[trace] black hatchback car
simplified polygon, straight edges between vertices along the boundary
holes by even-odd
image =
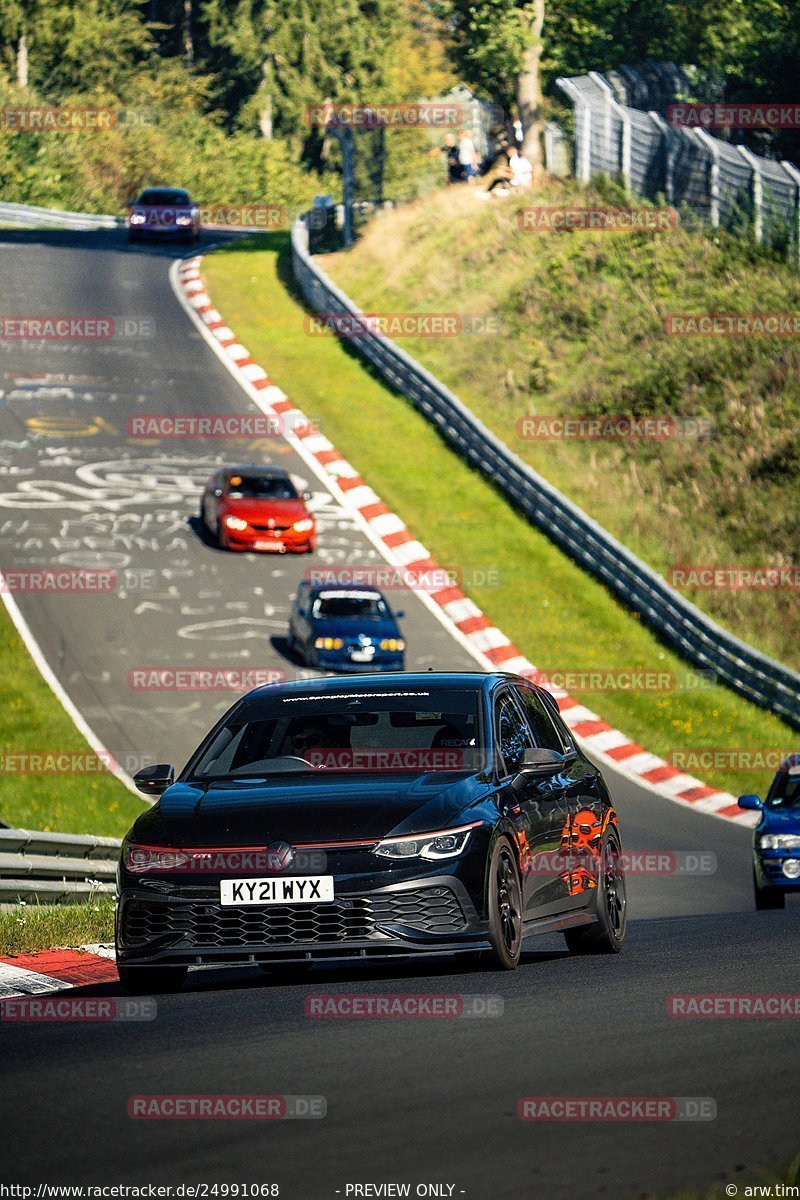
[[[266,969],[293,970],[320,961],[472,951],[508,970],[518,965],[524,935],[561,930],[575,952],[617,952],[626,937],[626,898],[617,818],[601,774],[576,747],[549,694],[510,674],[401,674],[301,681],[256,689],[236,703],[204,740],[175,783],[170,766],[150,767],[135,777],[142,792],[161,797],[135,824],[122,845],[116,935],[117,961],[122,985],[133,993],[177,988],[192,964],[257,963]]]

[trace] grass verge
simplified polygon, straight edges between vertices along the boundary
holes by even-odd
[[[0,912],[0,947],[4,955],[30,953],[40,950],[79,946],[93,943],[113,941],[114,911],[114,898],[102,895],[84,903],[73,905],[40,905],[20,904]]]
[[[254,357],[316,423],[443,565],[457,565],[468,581],[490,570],[488,582],[464,587],[468,594],[538,667],[550,672],[591,668],[612,672],[647,669],[674,676],[675,686],[667,691],[608,690],[583,697],[590,708],[651,751],[667,757],[674,751],[697,748],[758,749],[790,747],[794,739],[787,725],[721,687],[690,688],[686,666],[631,614],[524,520],[479,475],[464,464],[415,410],[374,376],[350,349],[331,337],[311,337],[305,332],[304,312],[292,282],[288,234],[274,234],[216,252],[204,259],[203,272],[215,305]],[[712,785],[737,793],[752,789],[763,794],[773,771],[694,771]]]
[[[398,337],[397,342],[443,381],[512,449],[666,578],[680,565],[797,566],[800,535],[800,353],[797,336],[683,336],[666,330],[669,314],[781,314],[800,309],[800,281],[792,265],[743,238],[686,226],[654,232],[526,231],[520,227],[545,205],[578,208],[639,204],[611,185],[586,191],[567,181],[549,184],[535,192],[481,203],[474,189],[453,187],[427,201],[382,214],[350,252],[325,257],[324,268],[367,312],[461,313],[464,323],[459,337]],[[686,587],[677,579],[684,595],[739,636],[789,665],[800,668],[800,613],[796,588]],[[682,437],[606,441],[537,436],[535,418],[611,418],[629,415],[677,420]]]
[[[112,774],[18,774],[5,770],[0,775],[0,820],[10,826],[40,830],[122,837],[144,806]],[[32,661],[4,606],[0,605],[0,677],[2,684],[0,711],[0,756],[48,752],[57,753],[89,751],[88,746]]]

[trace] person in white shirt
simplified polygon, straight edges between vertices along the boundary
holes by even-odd
[[[459,134],[459,164],[461,168],[462,178],[472,185],[478,173],[478,159],[474,143],[467,129],[460,129]]]
[[[527,187],[531,185],[532,179],[532,167],[530,161],[519,154],[515,145],[509,145],[505,149],[506,162],[502,162],[495,170],[493,179],[485,190],[484,194],[492,193],[496,188],[499,194],[506,194],[510,187]]]
[[[532,179],[532,166],[529,160],[520,154],[515,146],[510,146],[508,154],[511,173],[509,181],[512,187],[526,187],[530,186]]]

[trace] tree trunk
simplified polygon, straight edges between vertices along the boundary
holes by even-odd
[[[259,119],[259,124],[262,136],[267,140],[272,140],[273,134],[273,119],[272,115],[273,109],[271,94],[267,94]]]
[[[16,60],[16,70],[17,82],[20,88],[27,88],[28,84],[28,58],[27,39],[25,34],[21,34],[18,41]]]
[[[187,65],[191,66],[194,61],[194,50],[192,26],[192,0],[184,0],[184,44],[185,58]]]
[[[524,135],[520,153],[532,163],[534,181],[540,177],[543,169],[543,156],[542,152],[543,136],[541,75],[542,35],[545,17],[545,0],[532,0],[524,15],[528,37],[528,43],[516,82],[516,91],[519,113]]]

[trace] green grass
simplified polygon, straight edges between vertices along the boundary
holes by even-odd
[[[662,322],[669,313],[790,313],[800,311],[800,278],[793,266],[742,238],[685,228],[660,233],[522,232],[517,221],[522,205],[625,203],[625,197],[611,186],[589,193],[568,182],[548,185],[540,193],[480,202],[469,188],[452,188],[422,204],[404,206],[373,221],[353,251],[324,258],[323,265],[364,310],[477,314],[495,319],[499,334],[397,340],[455,392],[512,449],[663,575],[682,564],[790,565],[797,562],[800,537],[800,342],[797,337],[668,337]],[[686,596],[737,635],[787,664],[800,668],[800,611],[796,591],[688,590]],[[627,414],[675,417],[709,423],[714,434],[699,439],[617,443],[529,440],[517,427],[524,417],[595,417]]]
[[[42,775],[1,772],[0,777],[0,820],[11,826],[40,830],[122,837],[144,806],[111,774],[81,775],[54,774]],[[0,754],[85,751],[89,748],[32,661],[4,607],[0,606]]]
[[[103,895],[84,903],[73,905],[18,905],[0,912],[0,948],[3,954],[23,954],[40,950],[73,947],[89,944],[113,941],[114,907],[113,898]]]
[[[456,565],[470,578],[478,571],[495,570],[496,584],[466,587],[468,593],[537,666],[546,670],[645,668],[684,674],[687,666],[658,642],[657,637],[509,507],[499,494],[455,455],[416,411],[366,370],[355,354],[332,337],[309,337],[304,330],[304,313],[292,286],[288,234],[276,234],[213,253],[203,261],[204,274],[213,302],[254,357],[320,427],[442,564]],[[585,696],[588,706],[650,750],[665,756],[672,749],[694,747],[788,747],[794,739],[785,724],[721,687],[699,692],[607,692]],[[734,772],[705,777],[710,784],[736,793],[752,789],[764,794],[771,772]]]
[[[727,1195],[726,1186],[734,1182],[737,1187],[740,1200],[744,1200],[748,1196],[762,1196],[797,1195],[800,1184],[800,1154],[798,1154],[785,1169],[777,1171],[754,1167],[740,1167],[728,1173],[724,1182],[720,1182],[701,1194],[694,1192],[682,1192],[677,1196],[673,1196],[671,1200],[723,1200]],[[779,1183],[794,1191],[777,1192],[774,1187]]]

